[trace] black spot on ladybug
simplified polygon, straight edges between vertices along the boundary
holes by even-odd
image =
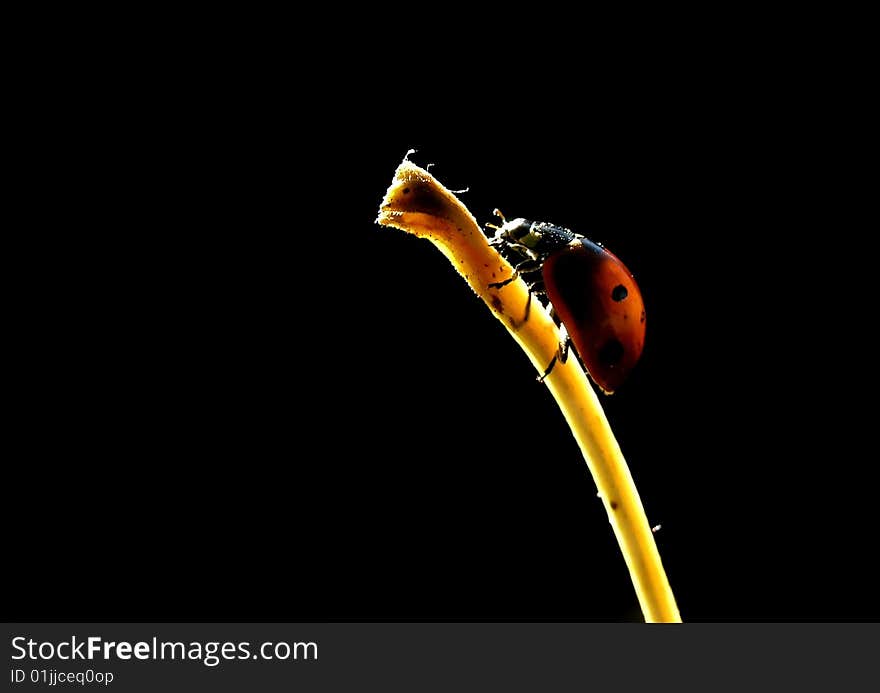
[[[624,348],[620,341],[612,337],[602,346],[598,353],[599,362],[606,366],[613,366],[619,363],[624,354]]]
[[[611,501],[610,504],[610,506],[612,510],[616,510],[618,506],[617,502],[615,501]]]
[[[646,314],[644,310],[641,312],[640,321],[642,323],[644,323],[646,319]]]
[[[498,296],[493,294],[491,301],[493,308],[500,313],[504,312],[503,311],[503,303]]]
[[[409,187],[405,187],[403,190],[403,194],[408,194],[410,193],[410,189]]]
[[[625,286],[618,284],[612,291],[611,295],[613,300],[617,302],[623,301],[628,296],[628,292]]]

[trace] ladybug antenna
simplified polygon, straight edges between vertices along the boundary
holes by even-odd
[[[501,219],[503,223],[506,223],[506,219],[499,209],[495,208],[493,211],[493,214]],[[492,229],[496,230],[500,230],[502,228],[492,223],[486,223],[485,226]]]

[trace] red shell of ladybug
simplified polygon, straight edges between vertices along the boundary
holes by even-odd
[[[618,389],[640,358],[644,346],[646,317],[642,295],[632,275],[623,263],[612,253],[585,238],[577,238],[575,241],[549,254],[543,263],[542,276],[547,295],[591,377],[603,391],[610,393]]]

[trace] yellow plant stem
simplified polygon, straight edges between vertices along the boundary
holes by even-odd
[[[510,277],[513,269],[488,243],[476,220],[463,204],[428,172],[405,159],[399,167],[380,207],[377,223],[398,228],[430,240],[441,250],[492,312],[505,326],[530,359],[539,373],[543,373],[558,348],[560,337],[557,327],[538,301],[531,298],[524,282],[518,279],[500,288],[489,288],[490,284]],[[632,477],[596,394],[576,359],[570,358],[563,364],[558,362],[545,381],[567,421],[591,471],[629,570],[646,622],[680,622],[680,615],[660,558],[653,535]],[[467,349],[466,336],[462,335],[462,347]]]

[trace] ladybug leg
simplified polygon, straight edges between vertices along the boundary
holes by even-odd
[[[542,384],[552,371],[555,366],[558,359],[558,354],[554,355],[545,371],[542,375],[536,377],[536,381]]]
[[[537,279],[533,280],[530,279],[525,276],[523,277],[527,284],[530,293],[540,296],[546,296],[546,292],[543,281],[539,273]]]
[[[542,383],[551,373],[557,362],[565,364],[567,360],[570,347],[571,341],[564,324],[560,324],[560,330],[562,338],[557,349],[557,353],[553,356],[544,373],[536,378],[537,381]],[[551,306],[551,317],[558,322],[555,310]]]
[[[567,360],[568,355],[571,344],[571,340],[564,323],[561,322],[555,310],[555,307],[551,306],[550,313],[552,318],[557,324],[559,326],[560,334],[562,338],[559,344],[557,353],[560,363],[565,364]]]
[[[500,288],[514,281],[522,274],[526,275],[536,272],[540,272],[542,263],[538,260],[529,258],[517,264],[511,276],[503,281],[490,283],[487,287],[492,288]]]
[[[564,340],[559,344],[558,354],[560,363],[565,364],[567,361],[569,350],[571,345],[571,341],[569,336],[563,325]]]
[[[530,313],[530,309],[533,296],[546,297],[546,292],[540,271],[535,271],[536,278],[531,278],[523,272],[523,278],[527,285],[529,291],[524,315],[522,322],[524,323],[528,320]]]
[[[514,273],[507,279],[500,282],[493,282],[488,285],[489,288],[500,288],[514,281],[518,276],[515,270]]]
[[[521,324],[523,324],[528,321],[530,314],[530,310],[532,298],[532,292],[529,290],[527,300],[524,311],[524,315]]]

